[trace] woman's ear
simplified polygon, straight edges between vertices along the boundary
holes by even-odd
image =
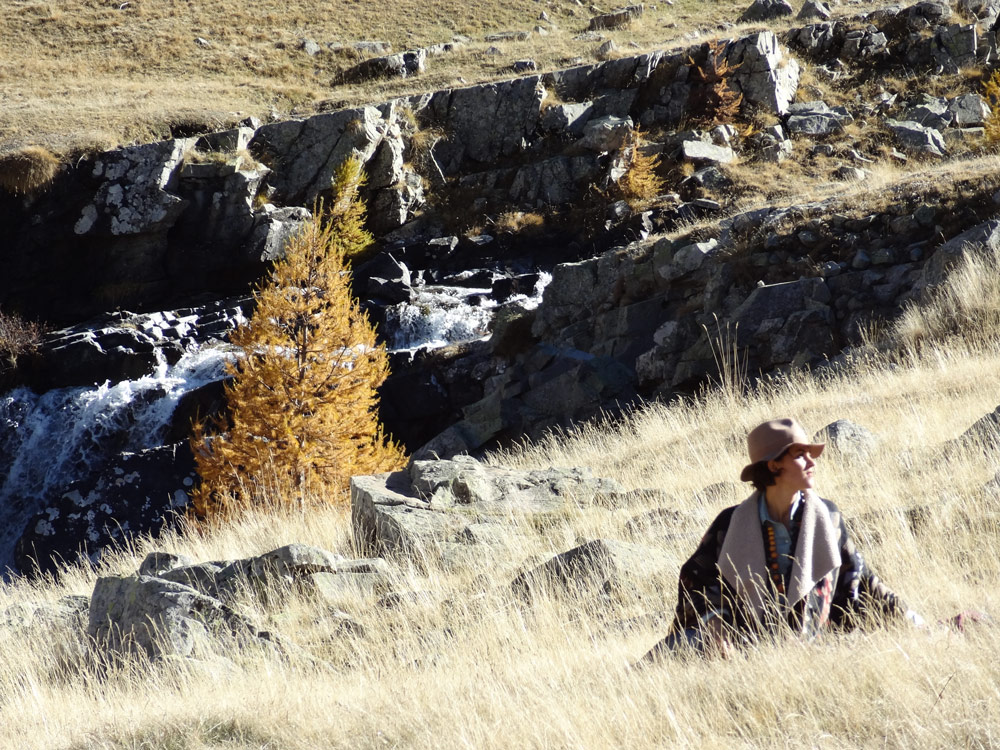
[[[767,461],[767,467],[772,474],[776,475],[780,474],[780,468],[777,462],[773,460]]]

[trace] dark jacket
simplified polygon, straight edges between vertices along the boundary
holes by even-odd
[[[681,567],[673,633],[692,632],[713,617],[721,617],[735,636],[750,637],[759,632],[773,632],[784,625],[811,636],[830,626],[848,629],[855,627],[861,617],[869,613],[902,615],[907,609],[900,599],[884,585],[869,567],[851,539],[841,514],[835,503],[813,495],[815,505],[811,517],[825,513],[823,520],[836,559],[839,551],[839,564],[817,578],[808,591],[790,606],[778,585],[769,580],[761,582],[759,599],[769,605],[763,609],[753,605],[747,594],[724,575],[720,566],[720,554],[728,534],[750,534],[740,540],[750,547],[765,546],[765,528],[756,517],[752,523],[730,528],[734,512],[760,495],[756,493],[743,504],[724,509],[712,523],[695,552]],[[799,524],[793,524],[792,550],[799,550],[798,540],[807,531]],[[804,501],[796,511],[796,521],[803,517]]]

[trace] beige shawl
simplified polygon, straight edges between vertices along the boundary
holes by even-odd
[[[735,509],[720,551],[718,565],[722,574],[739,596],[749,603],[758,619],[763,621],[765,609],[773,605],[772,586],[766,565],[763,536],[760,530],[759,493],[755,492]],[[837,571],[841,564],[837,530],[826,506],[813,492],[805,491],[800,527],[786,599],[788,606],[793,606],[802,599],[826,576]]]

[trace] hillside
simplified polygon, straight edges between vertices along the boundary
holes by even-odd
[[[870,365],[835,378],[798,377],[745,398],[714,392],[691,404],[649,408],[622,423],[604,425],[491,459],[492,463],[521,469],[587,466],[632,488],[655,487],[671,498],[671,517],[647,500],[621,509],[567,507],[559,517],[506,526],[508,538],[469,570],[393,568],[383,589],[342,590],[339,594],[272,589],[269,605],[244,598],[241,610],[281,637],[282,649],[225,645],[194,659],[94,658],[82,644],[65,596],[88,595],[100,576],[129,574],[152,549],[204,562],[257,555],[294,541],[353,557],[347,517],[329,509],[302,515],[273,510],[206,534],[169,535],[106,558],[96,570],[67,569],[60,582],[19,583],[2,588],[5,627],[0,630],[0,718],[8,745],[21,748],[286,748],[469,747],[743,746],[936,748],[993,746],[1000,735],[996,626],[969,624],[963,634],[938,624],[962,610],[1000,613],[996,592],[988,583],[1000,575],[997,498],[980,490],[1000,465],[971,442],[945,452],[989,406],[999,402],[996,347],[986,352],[941,351],[901,369]],[[682,658],[652,669],[629,668],[662,636],[675,603],[675,572],[715,513],[739,495],[733,481],[742,464],[745,427],[779,412],[799,415],[811,431],[840,418],[872,429],[878,444],[860,461],[831,448],[820,462],[820,490],[848,512],[866,556],[881,576],[932,624],[926,632],[887,627],[807,644],[796,640],[765,643],[727,662]],[[598,586],[569,593],[556,590],[525,603],[509,585],[516,572],[499,560],[526,558],[522,570],[583,538],[640,543],[665,556],[674,573],[640,580],[608,597]],[[782,664],[783,680],[773,682],[775,664]]]
[[[230,127],[245,118],[278,119],[507,76],[514,60],[532,58],[543,71],[565,66],[574,60],[592,61],[601,41],[573,39],[586,30],[592,11],[571,1],[460,2],[445,0],[369,3],[340,0],[320,5],[311,0],[263,1],[250,7],[222,0],[200,3],[107,2],[83,0],[56,3],[7,0],[0,4],[0,33],[5,41],[0,56],[0,151],[31,145],[44,145],[65,156]],[[604,33],[629,51],[688,45],[690,32],[713,33],[720,22],[729,25],[741,9],[739,3],[682,1],[648,8],[643,21],[625,32]],[[359,85],[334,85],[337,73],[378,52],[354,49],[357,41],[384,42],[395,52],[453,42],[458,36],[457,50],[434,59],[423,76],[405,81]],[[526,40],[488,42],[485,37],[507,31],[531,31]],[[318,46],[311,54],[302,48],[307,39]],[[538,19],[543,10],[550,20]]]
[[[999,0],[823,4],[757,0],[754,20],[746,3],[683,0],[617,9],[568,2],[454,3],[181,3],[0,1],[0,258],[0,526],[0,746],[34,749],[465,747],[993,747],[1000,744],[997,577],[1000,572],[1000,157]],[[348,157],[364,164],[371,247],[352,261],[351,286],[388,349],[392,374],[381,388],[380,419],[413,455],[407,468],[289,503],[268,475],[245,478],[272,503],[221,524],[195,524],[186,513],[196,478],[189,441],[192,418],[224,414],[224,362],[235,355],[231,334],[254,310],[253,290],[330,193],[331,178]],[[867,561],[929,624],[921,630],[873,617],[858,631],[810,641],[776,635],[722,660],[680,656],[649,668],[637,664],[671,624],[679,569],[714,516],[749,492],[737,480],[750,426],[788,414],[829,447],[819,461],[819,492],[840,506]]]

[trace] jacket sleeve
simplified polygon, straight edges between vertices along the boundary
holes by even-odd
[[[831,622],[846,629],[853,629],[860,619],[868,616],[903,617],[907,609],[900,597],[887,587],[867,564],[851,538],[842,515],[836,505],[829,501],[825,501],[839,527],[840,547],[842,561],[837,584],[831,604]]]
[[[717,564],[720,548],[728,530],[732,514],[736,505],[721,512],[708,529],[692,556],[681,566],[678,585],[678,599],[675,615],[675,628],[697,628],[712,617],[721,616],[728,624],[732,625],[733,615],[727,602],[731,598],[723,588],[723,583]]]

